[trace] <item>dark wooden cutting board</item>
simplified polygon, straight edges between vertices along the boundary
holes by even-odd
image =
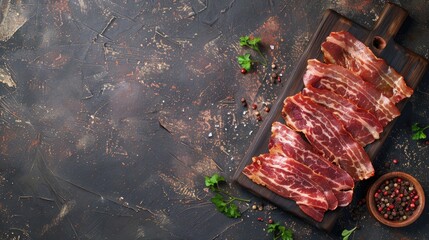
[[[277,101],[273,106],[269,116],[264,121],[257,133],[238,168],[234,178],[239,184],[283,209],[294,214],[318,228],[329,231],[333,228],[341,212],[341,208],[334,211],[328,211],[325,216],[323,221],[319,223],[313,220],[303,213],[293,201],[280,197],[266,188],[254,183],[241,173],[244,167],[250,163],[253,156],[268,152],[268,144],[271,133],[271,126],[274,121],[284,122],[281,116],[281,111],[283,106],[283,102],[286,97],[293,95],[302,90],[303,86],[302,78],[305,73],[308,59],[316,58],[323,61],[323,55],[320,49],[321,44],[331,32],[338,31],[348,31],[361,41],[365,43],[377,56],[382,58],[402,75],[410,87],[415,89],[425,73],[428,67],[428,61],[422,57],[399,45],[394,42],[393,38],[407,17],[408,13],[402,8],[394,4],[388,3],[381,14],[373,30],[369,30],[339,14],[332,10],[327,10],[317,30],[314,34],[309,44],[289,78],[284,90],[279,97]],[[375,158],[381,148],[396,121],[392,121],[385,129],[380,139],[369,145],[365,148],[371,159]],[[400,110],[403,109],[406,99],[397,105]]]

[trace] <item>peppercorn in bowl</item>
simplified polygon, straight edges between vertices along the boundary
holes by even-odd
[[[417,220],[423,211],[425,203],[425,198],[423,189],[419,182],[415,178],[408,174],[401,172],[391,172],[380,177],[369,189],[367,193],[367,206],[372,216],[376,218],[380,222],[391,227],[402,227],[407,226]]]

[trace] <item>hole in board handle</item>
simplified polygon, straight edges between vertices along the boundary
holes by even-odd
[[[375,36],[373,40],[373,45],[376,49],[383,50],[386,46],[386,42],[383,38],[379,36]]]

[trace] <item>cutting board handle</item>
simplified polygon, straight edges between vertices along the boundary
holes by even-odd
[[[369,36],[370,38],[369,40],[373,42],[374,47],[380,50],[382,50],[386,45],[396,34],[399,30],[406,19],[408,15],[407,11],[401,7],[395,4],[391,3],[387,3],[384,8],[379,18]]]

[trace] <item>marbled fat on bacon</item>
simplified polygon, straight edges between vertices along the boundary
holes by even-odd
[[[331,63],[340,65],[350,70],[362,78],[363,80],[371,83],[395,104],[405,98],[409,97],[413,94],[413,90],[409,87],[407,85],[402,76],[386,63],[383,59],[377,58],[369,48],[363,43],[356,39],[353,35],[348,32],[343,31],[341,32],[333,32],[327,37],[326,42],[322,43],[322,49],[325,61]]]
[[[329,205],[323,188],[321,187],[302,172],[298,171],[296,165],[301,164],[293,159],[278,155],[268,153],[252,158],[252,163],[246,166],[243,171],[243,174],[256,183],[266,187],[280,196],[294,200],[301,209],[312,218],[319,222],[323,220],[323,213],[328,209]]]
[[[366,179],[374,175],[374,169],[368,156],[361,145],[353,139],[331,112],[324,107],[314,102],[299,93],[291,97],[286,98],[284,102],[284,107],[282,110],[282,114],[287,124],[296,131],[303,132],[308,140],[316,150],[318,150],[324,157],[340,166],[343,169],[356,181]]]
[[[303,78],[304,84],[307,86],[311,86],[322,89],[326,89],[336,93],[354,103],[359,107],[364,109],[375,115],[383,127],[396,117],[400,115],[400,111],[394,104],[371,84],[364,81],[359,77],[347,69],[335,64],[326,64],[314,59],[308,60],[307,70]]]
[[[326,107],[338,118],[345,128],[351,135],[351,136],[363,146],[373,142],[375,139],[379,139],[379,134],[383,131],[383,127],[374,115],[356,105],[345,98],[335,93],[328,90],[315,88],[310,85],[303,89],[302,94],[307,97],[308,97],[313,101]]]
[[[328,204],[328,210],[335,210],[338,205],[338,201],[335,195],[332,190],[331,186],[324,176],[316,173],[311,169],[307,166],[293,159],[283,155],[272,154],[276,155],[275,162],[273,162],[274,166],[279,166],[290,173],[295,173],[298,177],[303,178],[316,184],[320,186],[325,196],[326,200]]]
[[[309,144],[297,133],[285,125],[279,122],[274,122],[272,125],[272,133],[269,144],[269,151],[273,154],[283,155],[294,159],[309,167],[313,172],[325,177],[320,181],[326,181],[329,185],[338,201],[338,206],[347,206],[352,201],[354,182],[349,174],[323,157],[313,149],[313,147]]]
[[[304,164],[292,158],[288,157],[284,155],[272,154],[261,155],[266,159],[266,164],[273,167],[273,169],[280,168],[290,174],[295,174],[298,178],[302,178],[309,182],[311,182],[320,187],[324,194],[328,205],[328,209],[332,210],[336,209],[338,205],[338,201],[332,190],[331,186],[325,177],[315,172],[310,168]]]

